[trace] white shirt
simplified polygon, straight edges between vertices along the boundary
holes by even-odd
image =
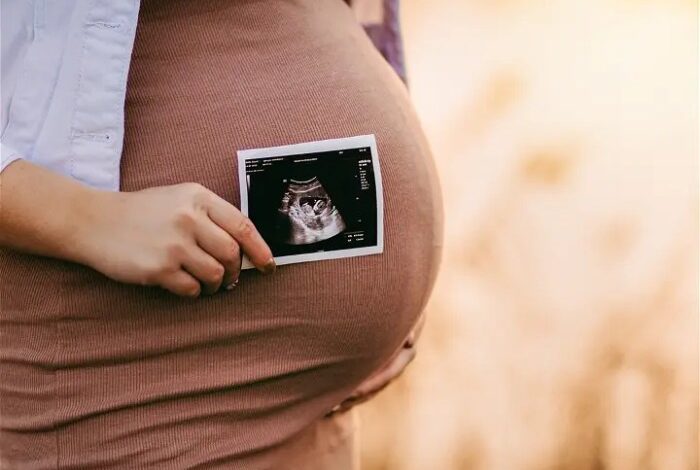
[[[119,172],[124,132],[124,104],[127,80],[138,16],[140,0],[0,0],[0,77],[1,117],[0,126],[0,172],[15,160],[22,158],[78,180],[95,188],[115,191],[119,189]]]

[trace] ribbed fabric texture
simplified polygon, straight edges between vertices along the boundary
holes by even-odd
[[[0,468],[278,468],[283,469],[350,468],[349,460],[339,454],[352,427],[323,417],[398,349],[428,300],[438,268],[442,244],[442,201],[433,162],[403,84],[375,49],[342,0],[252,1],[208,0],[143,0],[128,86],[125,145],[121,165],[121,190],[128,191],[188,181],[199,182],[239,207],[236,150],[373,133],[377,138],[384,189],[385,250],[384,254],[281,266],[272,277],[245,270],[236,290],[188,301],[158,289],[117,283],[88,268],[73,263],[0,250]]]

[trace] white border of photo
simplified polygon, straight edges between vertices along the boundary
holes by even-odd
[[[379,159],[375,136],[372,134],[359,136],[302,143],[273,147],[241,150],[237,152],[241,211],[244,215],[249,216],[248,199],[248,186],[246,176],[246,160],[336,151],[366,147],[370,147],[376,192],[377,244],[373,246],[361,247],[283,256],[274,256],[275,263],[279,265],[328,259],[334,259],[383,253],[384,243],[384,211],[383,190]],[[242,269],[255,268],[244,253],[242,260]]]

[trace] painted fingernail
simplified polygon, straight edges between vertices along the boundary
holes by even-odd
[[[415,342],[415,331],[412,331],[409,335],[404,344],[404,348],[410,348],[414,346]]]
[[[226,285],[225,288],[227,290],[231,290],[235,288],[238,285],[239,279],[237,279],[232,282]]]
[[[265,274],[271,274],[275,272],[276,270],[276,264],[274,260],[274,258],[270,258],[267,263],[264,264],[262,268],[262,272]]]

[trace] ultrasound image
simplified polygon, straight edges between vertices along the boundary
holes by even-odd
[[[247,187],[248,215],[272,250],[275,257],[375,247],[379,244],[378,225],[377,189],[371,150],[368,146],[367,147],[289,155],[250,158],[245,161],[245,178]]]
[[[304,181],[290,180],[286,190],[282,198],[279,210],[280,216],[287,222],[279,225],[288,227],[287,231],[280,230],[279,235],[282,241],[294,245],[301,245],[313,243],[328,239],[341,233],[346,227],[342,217],[317,177]]]

